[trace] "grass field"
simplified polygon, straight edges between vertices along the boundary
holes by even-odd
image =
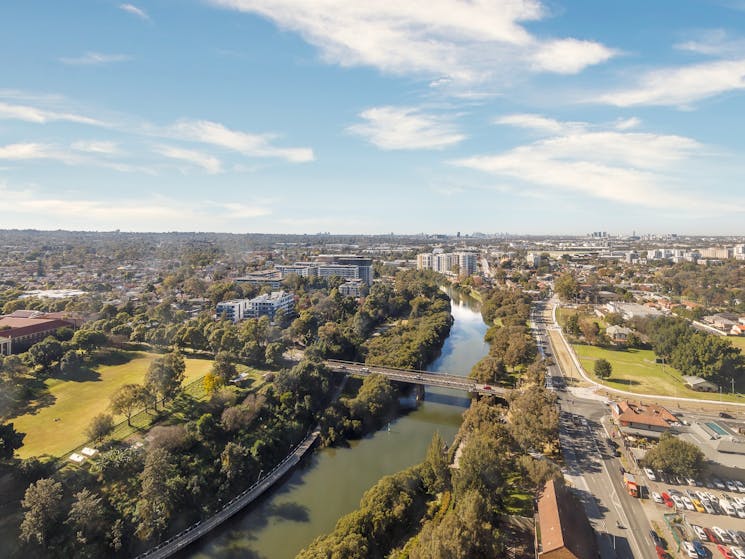
[[[738,348],[744,353],[745,353],[745,336],[734,336],[730,337],[727,337],[727,341],[728,339],[733,345],[734,346]]]
[[[107,411],[110,395],[123,385],[130,383],[142,383],[149,364],[159,355],[145,352],[121,352],[117,355],[121,364],[99,365],[89,371],[81,371],[79,375],[50,379],[46,381],[49,393],[54,400],[53,404],[39,409],[34,413],[17,417],[12,420],[17,431],[25,433],[24,446],[16,452],[22,458],[45,455],[57,456],[85,442],[87,438],[85,431],[93,416]],[[185,385],[207,373],[213,361],[186,358]],[[125,418],[116,416],[115,422]]]
[[[609,387],[642,394],[653,394],[719,401],[720,397],[719,393],[704,393],[691,390],[684,386],[680,372],[670,366],[655,362],[655,355],[653,351],[636,349],[614,350],[579,344],[573,344],[574,350],[587,374],[595,380]],[[603,358],[611,363],[613,371],[610,379],[602,381],[595,376],[593,371],[595,360]],[[721,397],[723,401],[745,402],[745,398],[740,395],[723,394]]]

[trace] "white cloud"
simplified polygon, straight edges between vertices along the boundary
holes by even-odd
[[[87,52],[83,55],[78,57],[70,58],[66,57],[60,58],[61,62],[68,65],[100,65],[131,60],[130,56],[122,54],[106,54],[94,52]]]
[[[708,56],[731,57],[739,57],[745,49],[745,39],[737,37],[733,37],[726,31],[722,29],[708,29],[695,34],[695,38],[675,44],[674,47],[679,50]]]
[[[245,219],[271,215],[273,209],[265,203],[254,204],[237,202],[228,204],[220,204],[205,200],[186,200],[159,195],[128,198],[101,199],[81,198],[72,193],[49,194],[34,188],[11,188],[6,184],[0,183],[0,197],[13,208],[13,216],[8,216],[7,227],[62,228],[77,230],[103,229],[108,230],[115,229],[149,231],[161,231],[184,230],[184,225],[193,230],[226,230],[226,225],[233,229],[245,228]]]
[[[548,41],[540,46],[533,56],[533,63],[538,70],[564,74],[577,74],[587,67],[605,62],[619,53],[615,50],[598,43],[569,38],[558,40]]]
[[[121,153],[121,150],[115,142],[107,141],[77,141],[71,144],[71,148],[77,151],[96,154],[107,155],[116,155]]]
[[[392,150],[417,149],[438,149],[457,144],[467,137],[457,132],[452,124],[442,117],[423,113],[419,109],[410,107],[400,107],[384,106],[371,108],[364,111],[359,115],[365,122],[349,126],[347,130],[366,139],[381,149]]]
[[[49,110],[44,109],[27,105],[11,104],[0,101],[0,119],[12,119],[41,124],[54,121],[64,121],[83,124],[102,126],[104,123],[96,119],[74,113]]]
[[[211,174],[222,173],[222,165],[219,159],[203,152],[164,145],[154,147],[156,152],[166,157],[187,162],[199,167]]]
[[[54,158],[54,153],[50,145],[36,143],[17,143],[4,146],[0,146],[0,159],[7,160],[22,160],[35,159]]]
[[[722,60],[680,67],[659,69],[648,72],[638,81],[637,85],[631,88],[601,95],[595,99],[588,100],[624,107],[644,105],[671,106],[684,107],[694,102],[730,91],[745,89],[745,59],[737,60]]]
[[[150,21],[150,16],[143,10],[132,4],[128,3],[120,4],[119,8],[124,11],[134,15],[138,17],[143,20]]]
[[[446,0],[420,0],[365,2],[343,0],[209,0],[213,5],[260,15],[275,22],[278,26],[297,32],[307,41],[317,47],[326,61],[344,66],[371,66],[390,73],[423,75],[430,78],[439,78],[437,84],[443,86],[442,76],[452,80],[455,87],[503,83],[523,70],[576,73],[588,66],[602,62],[615,55],[615,51],[598,43],[570,38],[540,39],[526,30],[524,23],[543,19],[548,14],[539,0],[510,0],[506,2]]]
[[[641,120],[636,117],[632,117],[625,119],[620,119],[615,122],[614,126],[617,130],[621,130],[623,131],[631,129],[636,128],[641,124]]]
[[[733,204],[694,194],[691,189],[700,185],[691,185],[686,177],[685,163],[696,157],[701,165],[704,146],[692,139],[681,136],[607,130],[593,130],[589,124],[577,128],[577,123],[564,127],[559,123],[556,133],[550,137],[497,154],[476,156],[453,161],[455,165],[530,184],[543,189],[563,191],[642,207],[683,209],[687,210],[732,211]]]
[[[539,132],[558,133],[570,129],[583,129],[586,127],[585,123],[567,122],[563,122],[541,115],[524,113],[501,116],[495,119],[494,123],[500,125],[507,125],[534,130]]]
[[[171,138],[209,144],[238,152],[249,157],[276,157],[295,163],[309,162],[314,160],[314,155],[311,148],[284,148],[271,145],[274,135],[262,134],[255,134],[232,130],[217,122],[201,120],[182,120],[168,128],[163,134]]]
[[[52,144],[30,143],[16,143],[0,147],[0,160],[13,161],[26,161],[35,160],[40,161],[44,160],[57,162],[72,166],[84,165],[111,169],[121,172],[134,172],[150,174],[155,174],[154,169],[148,167],[132,165],[125,163],[94,157],[88,154],[101,155],[101,151],[96,153],[88,149],[80,149],[80,145],[68,149]]]

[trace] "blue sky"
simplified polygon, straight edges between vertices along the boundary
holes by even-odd
[[[435,0],[153,0],[128,3],[105,0],[68,2],[25,0],[0,5],[0,228],[74,229],[78,230],[383,233],[453,232],[584,233],[591,231],[742,234],[745,221],[745,22],[745,2],[631,1],[626,2]]]

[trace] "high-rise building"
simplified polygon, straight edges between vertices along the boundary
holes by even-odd
[[[457,252],[453,256],[457,257],[458,270],[459,276],[470,276],[475,274],[477,270],[477,254],[472,252]]]

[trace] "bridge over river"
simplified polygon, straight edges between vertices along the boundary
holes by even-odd
[[[434,373],[426,371],[395,368],[348,361],[334,360],[326,360],[325,364],[334,371],[345,373],[354,376],[366,376],[373,373],[378,373],[394,381],[427,386],[432,386],[452,389],[484,395],[494,395],[505,398],[509,395],[511,389],[479,383],[466,377],[440,372]]]

